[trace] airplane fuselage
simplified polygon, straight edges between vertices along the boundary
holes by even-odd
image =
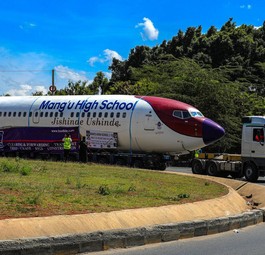
[[[3,142],[5,139],[4,130],[8,128],[18,128],[28,130],[39,127],[46,128],[59,129],[52,132],[61,132],[61,138],[64,135],[63,128],[68,132],[70,128],[77,128],[80,136],[87,136],[89,132],[97,131],[117,134],[118,142],[117,148],[120,150],[177,154],[201,148],[220,139],[224,134],[224,129],[214,122],[206,118],[195,108],[179,101],[163,98],[147,96],[115,95],[84,95],[80,96],[50,96],[4,97],[0,97],[0,128],[3,133]],[[45,134],[40,133],[39,138],[42,142],[46,140],[51,141],[49,137],[41,137]],[[34,134],[34,141],[38,140]],[[58,140],[52,142],[59,142],[59,137]],[[73,139],[79,139],[79,136]]]

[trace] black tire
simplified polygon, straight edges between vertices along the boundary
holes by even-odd
[[[252,182],[256,182],[259,176],[258,174],[258,170],[254,163],[248,162],[250,163],[246,163],[244,167],[244,175],[247,181]]]
[[[165,170],[167,166],[166,167],[166,163],[158,163],[155,168],[155,170],[165,171],[163,170]]]
[[[143,162],[140,160],[135,160],[133,163],[133,167],[136,168],[143,168]]]
[[[210,161],[207,166],[207,174],[210,176],[218,176],[218,168],[216,162],[212,161]]]
[[[194,159],[192,162],[192,173],[195,174],[205,174],[205,172],[203,168],[203,165],[201,161],[197,159]]]
[[[98,161],[99,164],[108,164],[109,162],[107,158],[105,157],[100,157]]]
[[[125,166],[126,165],[126,161],[123,159],[117,159],[116,163],[114,163],[118,166]]]

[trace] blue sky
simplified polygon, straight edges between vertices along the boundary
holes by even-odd
[[[166,0],[161,1],[139,0],[130,1],[124,0],[59,0],[55,1],[47,0],[0,0],[0,95],[8,93],[12,95],[31,95],[32,92],[41,91],[45,93],[51,84],[51,70],[55,69],[55,84],[59,89],[67,86],[69,78],[74,81],[83,80],[92,81],[97,71],[103,71],[108,78],[112,75],[108,69],[113,57],[123,60],[127,59],[131,49],[140,45],[154,46],[160,44],[164,40],[170,40],[180,29],[185,32],[188,27],[202,25],[203,32],[207,31],[212,24],[219,29],[231,17],[238,26],[244,24],[260,27],[264,22],[265,0],[242,0],[188,1]]]

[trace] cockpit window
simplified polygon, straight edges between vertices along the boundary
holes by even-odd
[[[183,119],[187,119],[192,117],[191,116],[189,112],[187,111],[178,110],[174,110],[173,112],[173,116],[177,118]]]
[[[190,113],[192,117],[204,117],[202,113],[198,111],[191,111]]]
[[[187,119],[193,117],[204,117],[202,113],[201,112],[192,110],[192,111],[176,110],[173,111],[173,116],[180,119]]]

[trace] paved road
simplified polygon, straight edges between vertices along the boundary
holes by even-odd
[[[170,171],[176,172],[187,173],[192,174],[191,168],[189,167],[169,167],[165,170]],[[265,177],[259,177],[258,182],[257,180],[257,184],[265,186]],[[245,182],[245,179],[243,178],[238,180],[244,180]],[[264,253],[265,255],[265,252]]]
[[[152,245],[141,246],[128,249],[118,249],[110,251],[101,252],[93,253],[89,253],[89,255],[162,255],[160,254],[167,255],[216,255],[265,255],[265,245],[264,241],[265,231],[265,222],[257,225],[248,227],[243,229],[239,229],[238,232],[234,231],[225,232],[221,234],[219,234],[175,241],[166,243],[160,243]]]

